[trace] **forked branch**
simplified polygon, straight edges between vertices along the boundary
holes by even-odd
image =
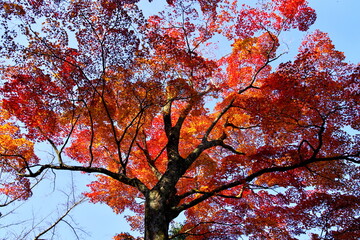
[[[264,168],[251,174],[244,178],[235,181],[228,184],[223,185],[211,191],[207,192],[199,192],[195,190],[186,193],[177,197],[183,199],[191,195],[199,193],[203,195],[189,202],[183,204],[177,207],[173,207],[173,211],[179,213],[196,205],[214,196],[222,191],[244,184],[248,183],[261,176],[267,173],[278,172],[284,172],[307,166],[313,163],[319,162],[344,160],[359,164],[360,164],[360,160],[355,160],[360,158],[360,152],[354,154],[348,155],[343,155],[332,157],[315,158],[311,158],[302,162],[295,164],[287,166],[279,166]]]

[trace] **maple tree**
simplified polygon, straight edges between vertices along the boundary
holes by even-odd
[[[190,239],[237,239],[240,235],[254,239],[294,239],[301,234],[312,232],[312,239],[328,238],[345,239],[360,237],[359,188],[359,89],[360,66],[346,62],[344,54],[336,50],[327,34],[317,30],[304,39],[294,60],[274,66],[281,58],[279,34],[294,29],[305,31],[315,22],[316,14],[305,0],[276,0],[260,1],[254,5],[243,5],[236,1],[204,0],[168,1],[164,11],[145,18],[137,0],[75,0],[71,1],[23,0],[11,1],[1,0],[2,55],[8,59],[2,66],[0,138],[1,193],[14,200],[25,200],[31,196],[32,179],[42,176],[47,169],[73,171],[97,174],[97,180],[89,184],[89,190],[84,194],[93,202],[104,202],[118,214],[129,208],[135,214],[127,218],[134,229],[143,230],[147,239],[167,239],[176,237]],[[57,160],[40,159],[34,150],[34,144],[46,141],[53,149]],[[169,237],[169,224],[182,212],[187,220]],[[229,43],[231,50],[223,56],[216,55],[216,38]],[[133,239],[130,235],[122,232],[113,239]]]

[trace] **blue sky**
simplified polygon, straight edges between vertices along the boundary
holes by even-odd
[[[349,62],[360,63],[360,16],[359,12],[360,6],[360,0],[309,0],[310,6],[316,9],[318,17],[315,25],[311,27],[310,31],[318,29],[328,33],[333,41],[337,49],[344,52]],[[87,240],[109,240],[117,233],[129,231],[129,226],[123,221],[123,216],[115,215],[110,208],[105,205],[97,204],[90,204],[86,203],[81,205],[73,211],[74,220],[80,225],[77,226],[92,235],[81,234]],[[35,191],[35,197],[28,202],[21,206],[11,218],[19,220],[29,220],[26,224],[26,226],[36,225],[37,222],[31,222],[33,214],[38,216],[36,221],[40,221],[42,217],[38,215],[40,211],[45,218],[49,213],[55,213],[63,209],[61,205],[57,206],[63,202],[65,194],[60,191],[72,185],[72,174],[56,173],[56,179],[55,184],[51,179],[45,180],[40,189],[36,190],[42,193],[41,197],[37,197]],[[295,54],[303,34],[297,34],[290,35],[283,39],[290,45],[290,51],[288,58]],[[74,184],[78,187],[77,194],[80,194],[89,179],[86,175],[74,174]],[[0,218],[0,239],[5,237],[1,227],[11,222],[10,216],[5,218]],[[77,239],[72,235],[67,235],[70,233],[62,227],[60,232],[62,236],[58,239]],[[156,3],[164,1],[154,0],[150,5],[146,5],[156,9]],[[46,225],[52,220],[45,220],[42,224]],[[20,229],[14,228],[14,232]],[[5,213],[2,208],[0,212]],[[11,235],[6,238],[10,239]]]
[[[359,15],[360,4],[360,0],[310,0],[309,3],[317,11],[318,17],[317,21],[311,29],[319,29],[325,32],[329,33],[330,38],[332,39],[337,49],[344,52],[348,60],[352,62],[359,63],[360,61],[360,13]]]

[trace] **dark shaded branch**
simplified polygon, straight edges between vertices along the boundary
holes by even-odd
[[[87,104],[84,100],[82,101],[85,106],[86,110],[87,109],[89,116],[90,124],[91,134],[89,146],[88,148],[90,156],[89,167],[91,167],[94,159],[93,148],[93,144],[95,135],[94,126],[93,116],[90,109]]]
[[[172,127],[171,114],[171,109],[173,101],[173,99],[168,99],[166,103],[163,107],[163,118],[164,122],[165,132],[167,135],[167,137],[170,133]]]
[[[322,158],[311,158],[302,162],[293,165],[285,166],[278,166],[266,168],[262,169],[251,174],[244,178],[219,187],[209,192],[204,192],[202,196],[187,203],[185,203],[180,206],[173,208],[173,211],[180,213],[180,212],[192,207],[224,190],[226,190],[252,181],[256,178],[262,176],[263,174],[275,172],[283,172],[303,167],[305,167],[310,164],[318,162],[344,160],[350,161],[356,163],[360,163],[360,161],[353,158],[360,158],[360,152],[352,155],[346,155]],[[198,193],[195,189],[190,192],[183,194],[177,197],[182,199],[193,194]]]
[[[162,175],[160,171],[159,171],[155,165],[156,158],[154,159],[152,159],[145,143],[145,147],[142,147],[138,142],[137,145],[139,148],[144,154],[148,164],[158,180],[160,180],[160,179]],[[163,148],[160,152],[159,154],[161,154],[164,150],[166,148]]]
[[[235,154],[240,155],[245,155],[245,153],[240,152],[235,149],[231,146],[226,144],[222,141],[220,141],[217,145],[222,147],[230,151]]]
[[[272,62],[276,60],[283,55],[281,54],[274,58],[271,58],[270,54],[276,47],[276,40],[275,40],[270,32],[268,32],[273,41],[272,47],[271,48],[267,54],[266,58],[267,58],[265,62],[258,68],[252,77],[251,81],[245,88],[241,89],[237,92],[237,94],[241,94],[245,92],[250,89],[259,89],[259,87],[255,86],[254,85],[257,79],[259,74]],[[202,140],[205,141],[207,140],[211,132],[220,120],[234,104],[236,97],[233,97],[227,106],[222,109],[222,110],[214,120],[209,127],[204,135]]]
[[[19,174],[20,176],[25,177],[36,177],[42,174],[46,169],[63,170],[72,171],[76,171],[90,173],[100,173],[119,181],[125,184],[136,188],[141,192],[144,194],[148,192],[148,189],[139,179],[135,178],[130,178],[124,174],[119,173],[115,173],[104,168],[93,167],[75,166],[70,166],[65,164],[61,165],[43,164],[45,165],[35,166],[31,166],[34,167],[39,167],[38,171],[32,172],[28,173],[30,174]]]
[[[61,154],[64,150],[66,146],[70,140],[71,136],[75,129],[77,123],[80,118],[80,116],[78,116],[75,118],[75,113],[73,115],[73,119],[76,118],[74,119],[76,119],[74,123],[71,124],[71,127],[68,135],[65,140],[63,145],[62,146],[59,151],[60,151]]]
[[[241,155],[245,155],[243,154],[245,153],[239,152],[229,145],[228,145],[224,143],[224,139],[220,139],[216,140],[208,141],[206,140],[201,143],[186,157],[185,162],[185,166],[188,168],[204,151],[213,147],[220,146],[232,152],[233,153]]]
[[[233,98],[228,105],[224,108],[222,110],[214,120],[209,127],[204,135],[202,139],[203,142],[207,141],[208,138],[211,132],[214,128],[216,125],[225,114],[233,105],[234,101],[235,103],[235,98]]]
[[[139,119],[136,125],[136,128],[134,136],[132,138],[130,145],[128,149],[127,155],[125,161],[124,160],[125,166],[126,166],[130,157],[131,151],[136,141],[136,139],[139,133],[140,129],[143,125],[141,122],[141,117],[143,112],[141,110],[141,114],[139,115]]]
[[[242,130],[250,129],[255,128],[260,126],[259,124],[251,126],[245,127],[240,127],[228,122],[226,122],[224,126],[225,127],[231,127],[235,129]]]

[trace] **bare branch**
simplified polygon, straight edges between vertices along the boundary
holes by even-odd
[[[62,221],[71,211],[72,210],[77,206],[83,202],[85,198],[82,198],[82,199],[77,202],[76,202],[69,208],[67,210],[63,215],[56,220],[53,224],[43,231],[37,235],[34,239],[35,240],[40,240],[38,239],[52,229]]]

